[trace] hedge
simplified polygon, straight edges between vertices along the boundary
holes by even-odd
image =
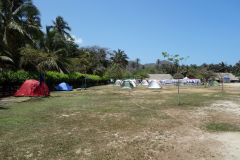
[[[57,86],[59,83],[64,82],[65,82],[74,87],[78,87],[82,85],[82,81],[80,78],[80,77],[86,75],[78,72],[76,72],[69,74],[64,74],[54,71],[49,71],[47,72],[46,73],[46,82],[49,88],[51,88],[51,89]],[[37,72],[31,72],[22,70],[18,70],[17,72],[12,71],[4,72],[0,72],[0,84],[1,86],[8,85],[20,85],[29,79],[34,79],[39,80],[39,73]],[[92,86],[96,84],[98,80],[99,85],[100,84],[107,84],[109,80],[109,79],[105,77],[101,77],[96,75],[92,75],[86,74],[87,76],[91,78],[92,79],[87,80],[87,85]]]

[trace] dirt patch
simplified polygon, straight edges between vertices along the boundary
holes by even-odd
[[[171,109],[163,110],[165,113],[183,123],[181,126],[173,128],[164,133],[165,138],[162,143],[163,156],[167,159],[225,159],[229,159],[236,160],[240,159],[240,132],[208,132],[203,126],[204,124],[212,121],[214,116],[216,121],[233,123],[239,125],[240,115],[240,105],[231,101],[215,101],[210,107],[200,108],[196,110],[189,110],[189,111],[178,109]]]

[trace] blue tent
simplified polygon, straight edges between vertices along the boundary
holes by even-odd
[[[223,78],[223,82],[226,83],[230,83],[230,78],[226,76],[226,77]]]
[[[73,90],[67,83],[63,82],[59,84],[55,90],[58,91],[72,91]]]

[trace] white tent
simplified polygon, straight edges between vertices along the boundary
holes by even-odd
[[[121,86],[122,85],[122,81],[120,80],[116,80],[114,84],[112,85],[115,86]]]
[[[187,84],[187,79],[179,79],[179,81],[184,82],[182,83]]]
[[[182,78],[185,79],[190,79],[188,77],[184,77],[186,78]]]
[[[172,85],[173,84],[171,79],[166,79],[165,82],[164,86],[165,85]]]
[[[141,85],[149,85],[149,83],[145,80],[144,79],[141,83]]]
[[[193,85],[201,85],[201,80],[199,79],[194,79],[193,81]]]
[[[133,81],[135,80],[130,80],[130,83],[135,87],[138,85]]]
[[[153,88],[159,89],[163,88],[162,87],[160,83],[161,82],[156,81],[158,80],[153,80],[153,82],[152,80],[148,86],[148,88],[152,88],[155,89]]]

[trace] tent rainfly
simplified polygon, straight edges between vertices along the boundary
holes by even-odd
[[[215,80],[211,80],[208,85],[209,86],[220,86],[218,82]]]
[[[129,81],[124,81],[121,87],[121,89],[133,89],[134,88],[133,84]]]
[[[161,89],[162,87],[160,83],[161,82],[156,81],[158,80],[153,80],[149,83],[148,88],[149,89]]]
[[[144,79],[141,83],[141,85],[149,85],[149,83],[145,80]]]
[[[166,79],[164,85],[172,85],[173,84],[171,79]]]
[[[121,86],[122,85],[121,80],[116,80],[114,84],[112,85],[115,86]]]
[[[73,90],[67,83],[63,82],[59,84],[55,90],[58,91],[73,91]]]
[[[44,88],[45,84],[45,83],[42,82],[41,88],[40,86],[40,82],[36,80],[32,79],[28,80],[26,80],[22,85],[15,93],[13,96],[45,96]],[[49,96],[50,94],[50,92],[47,85],[46,86],[46,95]]]

